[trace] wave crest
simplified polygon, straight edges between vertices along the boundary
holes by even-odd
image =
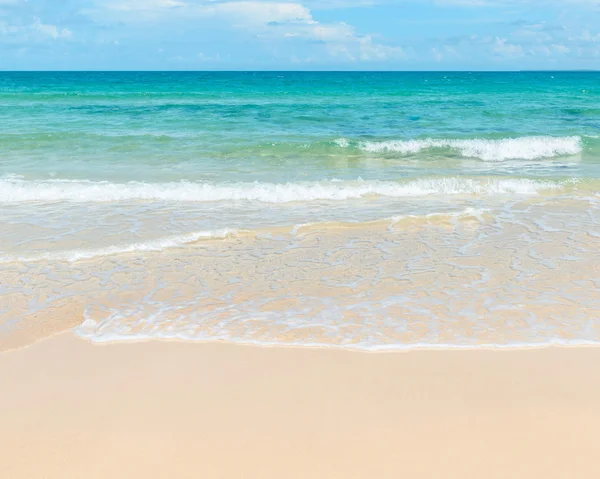
[[[498,139],[430,139],[375,141],[366,141],[358,143],[358,147],[362,150],[371,153],[395,152],[404,155],[413,155],[425,150],[446,148],[457,152],[464,157],[477,158],[485,161],[532,160],[579,154],[582,150],[582,139],[578,136],[561,137],[539,136],[529,136],[529,137]],[[349,147],[352,143],[343,137],[334,141],[340,147]]]
[[[533,195],[543,190],[562,188],[564,183],[526,179],[474,179],[455,177],[425,178],[405,182],[385,181],[348,181],[332,180],[316,182],[284,183],[241,183],[219,184],[183,182],[165,183],[148,183],[138,182],[118,183],[68,180],[42,180],[30,181],[18,179],[0,179],[0,203],[71,201],[76,202],[99,202],[148,200],[155,201],[192,202],[253,201],[268,203],[281,203],[315,201],[320,200],[335,201],[360,198],[365,196],[408,197],[438,195],[495,195],[512,194]]]

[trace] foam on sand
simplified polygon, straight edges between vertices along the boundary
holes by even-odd
[[[44,261],[65,261],[72,262],[104,256],[108,256],[129,253],[161,251],[167,249],[179,247],[195,242],[202,239],[212,239],[225,238],[238,232],[236,230],[225,229],[216,231],[202,231],[141,242],[121,245],[114,245],[103,248],[91,249],[79,249],[46,253],[28,256],[0,256],[0,263],[8,263],[17,262],[24,263]]]

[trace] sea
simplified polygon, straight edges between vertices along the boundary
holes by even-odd
[[[510,348],[600,343],[600,72],[0,72],[0,350],[20,347],[67,329],[94,342],[155,340],[222,341],[257,345],[325,347],[380,351],[426,348]]]

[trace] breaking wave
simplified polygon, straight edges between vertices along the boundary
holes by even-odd
[[[463,157],[477,158],[484,161],[530,160],[580,154],[582,150],[582,138],[578,136],[561,137],[541,136],[529,136],[529,137],[498,139],[424,139],[377,141],[364,141],[357,144],[361,150],[372,153],[394,152],[403,155],[413,155],[425,150],[434,149],[449,149],[459,153]],[[346,148],[356,144],[345,138],[341,138],[334,141],[340,147]]]
[[[235,201],[254,201],[266,203],[282,203],[324,200],[335,201],[372,196],[399,197],[415,197],[435,195],[498,195],[511,194],[534,195],[543,190],[563,188],[565,182],[542,181],[529,179],[494,178],[478,179],[455,177],[442,177],[400,181],[371,181],[355,180],[351,181],[331,180],[315,182],[281,183],[203,183],[185,182],[157,183],[129,182],[125,183],[97,182],[85,180],[38,180],[6,179],[0,180],[0,203],[71,201],[80,202],[145,201],[202,202]]]

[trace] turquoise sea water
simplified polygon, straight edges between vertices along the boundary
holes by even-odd
[[[152,251],[172,250],[202,238],[227,236],[233,231],[254,231],[311,224],[360,223],[403,218],[481,216],[503,234],[502,241],[543,242],[554,233],[583,231],[600,238],[598,208],[600,196],[600,72],[449,73],[139,72],[76,72],[70,73],[0,72],[0,264],[24,264],[53,261],[77,261]],[[461,255],[475,240],[457,230],[452,245]],[[493,246],[489,229],[479,237],[485,248]],[[547,265],[555,263],[536,254],[531,246],[529,256]],[[595,339],[594,334],[576,333],[574,339]],[[566,240],[552,244],[563,249]],[[527,232],[516,233],[525,224]]]
[[[597,176],[600,145],[600,73],[543,73],[0,73],[1,175],[22,175],[26,179],[72,179],[163,182],[186,180],[211,182],[246,181],[290,182],[329,179],[395,180],[426,175],[498,175],[566,177]],[[451,148],[423,148],[419,151],[369,150],[360,147],[361,142],[378,142],[441,139],[490,141],[540,136],[554,143],[547,149],[528,140],[506,153],[461,152]],[[572,147],[562,152],[560,138],[580,137],[580,148]],[[556,158],[572,156],[560,152],[577,154],[579,162],[552,161]],[[348,147],[341,148],[339,139],[346,139]]]
[[[594,73],[213,73],[142,72],[120,73],[4,73],[0,73],[0,208],[13,225],[25,214],[31,224],[52,221],[56,229],[80,231],[79,247],[128,241],[192,231],[294,224],[315,221],[376,219],[382,215],[429,213],[456,207],[461,202],[454,193],[488,194],[517,192],[533,194],[544,186],[534,182],[600,178],[600,74]],[[16,225],[0,244],[0,250],[10,253],[49,248],[34,244],[32,237],[20,238]],[[120,213],[121,226],[86,236],[87,221]],[[134,232],[132,223],[144,224],[141,208],[161,231]],[[104,242],[99,237],[117,236]],[[173,214],[182,216],[176,225]]]

